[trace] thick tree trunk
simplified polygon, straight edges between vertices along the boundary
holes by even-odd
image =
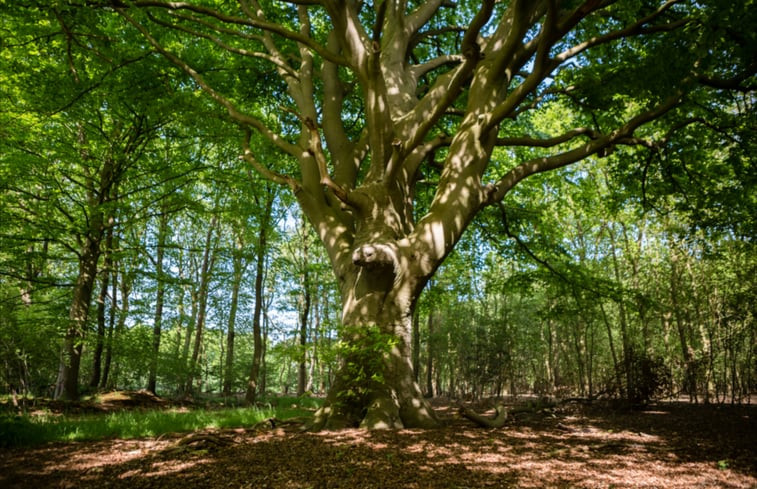
[[[64,339],[55,397],[70,400],[76,400],[79,396],[79,379],[80,365],[87,322],[92,294],[97,273],[97,267],[100,251],[99,240],[87,239],[79,259],[79,273],[74,287],[72,303],[69,314],[69,324]]]
[[[325,403],[314,418],[312,429],[334,429],[358,426],[369,429],[428,428],[438,426],[439,422],[423,395],[414,375],[412,361],[412,320],[416,298],[410,293],[414,288],[390,267],[379,265],[360,267],[354,276],[352,285],[343,290],[343,323],[342,340],[346,346],[342,352],[342,361]]]

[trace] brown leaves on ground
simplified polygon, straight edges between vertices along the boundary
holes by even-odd
[[[641,411],[618,410],[609,405],[593,406],[566,405],[553,409],[516,412],[502,429],[483,429],[453,415],[457,411],[447,404],[438,408],[447,425],[442,429],[369,432],[354,430],[303,434],[290,425],[244,430],[208,431],[184,436],[178,435],[141,440],[114,440],[53,445],[0,452],[0,487],[7,488],[233,488],[476,488],[480,487],[569,488],[757,488],[757,406],[697,406],[681,404],[660,404]]]

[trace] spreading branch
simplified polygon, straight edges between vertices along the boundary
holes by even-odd
[[[593,140],[598,138],[602,135],[594,129],[582,127],[583,128],[577,128],[555,137],[543,139],[529,136],[511,137],[507,137],[497,138],[496,142],[497,146],[520,146],[543,147],[552,147],[569,141],[579,136],[586,136]]]
[[[119,12],[131,6],[138,7],[151,7],[172,10],[185,10],[217,19],[225,24],[233,24],[251,27],[274,34],[306,46],[324,58],[337,64],[346,65],[345,59],[326,49],[311,38],[285,28],[280,24],[265,21],[253,16],[241,17],[225,14],[214,9],[185,2],[169,2],[146,0],[127,2],[113,0],[113,7]]]
[[[208,95],[225,108],[231,118],[244,126],[252,127],[279,148],[292,156],[297,156],[298,152],[297,147],[269,129],[263,122],[238,110],[232,102],[218,92],[205,80],[203,76],[186,62],[162,46],[150,33],[146,28],[135,20],[123,9],[116,9],[116,11],[141,33],[154,48],[158,52],[191,77]]]
[[[242,158],[246,161],[261,175],[265,178],[275,183],[289,186],[296,193],[301,187],[300,183],[294,179],[271,170],[257,160],[254,156],[250,147],[251,131],[247,128],[245,128],[243,142],[242,141],[243,151]]]
[[[529,176],[566,166],[586,158],[616,144],[633,141],[632,136],[634,131],[642,125],[658,118],[680,104],[684,92],[679,90],[676,94],[670,97],[655,107],[638,115],[616,130],[610,133],[593,139],[584,145],[551,156],[535,158],[520,164],[511,170],[494,185],[489,188],[488,204],[501,201],[509,190],[513,188],[517,183]]]

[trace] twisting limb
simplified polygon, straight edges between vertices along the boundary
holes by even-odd
[[[333,191],[335,196],[341,201],[347,205],[354,206],[354,202],[350,199],[348,191],[334,181],[329,174],[325,155],[323,151],[320,135],[315,121],[309,118],[304,118],[303,123],[309,131],[309,144],[308,151],[314,158],[318,167],[321,183]]]
[[[163,21],[148,13],[148,17],[152,22],[165,27],[184,32],[198,38],[206,39],[212,42],[221,48],[232,53],[248,57],[253,57],[263,59],[275,65],[280,70],[290,76],[297,78],[296,72],[284,63],[277,57],[257,51],[252,51],[231,46],[224,42],[218,37],[203,33],[194,29],[176,24],[173,24]],[[186,20],[194,20],[184,16],[175,16],[178,18],[183,18]]]
[[[609,134],[593,139],[586,144],[570,150],[546,157],[535,158],[520,164],[508,172],[494,185],[489,186],[487,203],[491,204],[501,201],[509,190],[513,188],[518,182],[531,175],[559,168],[574,163],[599,152],[616,144],[622,144],[630,142],[635,129],[648,122],[658,118],[680,104],[684,91],[680,89],[677,93],[655,107],[632,118],[625,124]]]
[[[592,139],[597,139],[602,135],[597,131],[590,128],[583,127],[577,128],[555,137],[544,139],[527,136],[515,137],[507,137],[497,138],[496,143],[497,146],[522,146],[545,147],[552,147],[569,141],[579,136],[585,135]]]
[[[212,88],[198,72],[187,63],[163,47],[149,32],[144,26],[137,22],[123,9],[119,8],[115,11],[122,16],[142,34],[154,48],[158,52],[195,80],[201,88],[217,102],[224,107],[231,118],[242,125],[255,128],[258,132],[280,149],[291,155],[296,157],[298,153],[297,146],[287,141],[282,137],[269,129],[263,122],[240,111],[226,98]]]
[[[271,170],[257,160],[254,156],[250,148],[251,131],[247,128],[244,129],[243,148],[243,154],[240,156],[251,165],[255,170],[257,172],[265,178],[277,184],[287,185],[296,193],[301,187],[300,183],[294,179]]]
[[[224,23],[250,26],[277,35],[304,45],[317,53],[324,58],[341,65],[347,64],[345,59],[327,50],[312,39],[297,32],[292,31],[279,24],[262,20],[255,16],[248,15],[248,19],[225,14],[214,9],[185,2],[169,2],[148,0],[126,1],[116,1],[112,4],[117,11],[131,6],[140,7],[153,7],[171,10],[185,10],[212,17]]]

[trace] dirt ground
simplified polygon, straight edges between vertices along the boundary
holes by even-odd
[[[460,417],[450,403],[438,402],[436,408],[447,424],[442,429],[369,432],[354,430],[303,434],[295,425],[204,432],[188,436],[176,435],[147,439],[72,443],[0,450],[0,488],[179,488],[184,489],[207,488],[488,488],[757,488],[757,406],[707,406],[665,402],[636,411],[608,405],[564,404],[551,409],[522,412],[511,416],[505,428],[483,429]]]

